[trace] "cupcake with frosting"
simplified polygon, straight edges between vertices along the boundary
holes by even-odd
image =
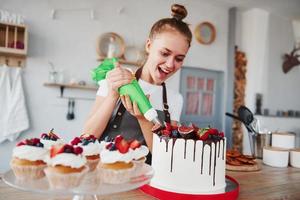
[[[79,186],[81,181],[88,170],[88,168],[86,165],[86,158],[82,154],[83,151],[81,147],[78,147],[67,144],[62,145],[55,145],[51,147],[50,152],[50,156],[46,159],[48,166],[45,170],[45,172],[51,188],[58,189],[66,189],[73,188]]]
[[[99,163],[100,157],[100,144],[97,139],[94,135],[84,134],[79,137],[75,137],[71,142],[72,145],[75,145],[81,147],[83,150],[82,155],[84,155],[85,156],[87,160],[87,164],[89,168],[89,171],[93,171],[95,170],[98,163]]]
[[[113,142],[108,143],[105,147],[100,153],[101,161],[98,166],[101,178],[104,183],[117,184],[124,183],[129,181],[133,174],[135,169],[135,165],[133,162],[133,151],[130,147],[130,145],[121,135],[117,135]]]
[[[133,162],[136,166],[136,171],[139,172],[142,168],[146,160],[146,156],[148,155],[149,151],[149,150],[145,145],[141,145],[141,143],[137,140],[136,139],[130,142],[130,149],[134,150],[133,151]]]
[[[48,150],[43,147],[45,146],[41,143],[39,138],[33,138],[31,139],[27,139],[20,142],[19,142],[13,150],[12,161],[11,159],[10,165],[15,175],[18,179],[25,179],[23,180],[32,179],[37,179],[41,178],[45,176],[44,171],[43,171],[46,166],[45,159],[47,155],[48,151]]]
[[[53,132],[54,130],[55,129],[51,129],[49,133],[42,133],[40,139],[41,143],[43,143],[43,144],[46,149],[50,149],[51,147],[51,146],[55,145],[62,144],[64,143],[62,139]]]

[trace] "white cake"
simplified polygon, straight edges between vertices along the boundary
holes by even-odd
[[[151,181],[150,186],[163,190],[172,192],[188,194],[207,194],[214,193],[212,194],[223,193],[225,190],[225,183],[226,139],[222,138],[218,140],[206,140],[208,141],[190,139],[176,138],[160,136],[153,134],[152,159],[152,166],[154,170],[154,176]]]

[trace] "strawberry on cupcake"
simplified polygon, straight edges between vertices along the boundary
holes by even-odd
[[[133,149],[130,148],[130,143],[124,139],[122,135],[117,135],[113,141],[108,143],[105,147],[100,153],[101,161],[98,166],[101,178],[102,178],[103,182],[113,184],[118,184],[123,183],[129,181],[135,169],[135,165],[133,162]]]
[[[83,151],[81,147],[78,147],[67,144],[58,144],[60,145],[55,145],[51,147],[50,152],[50,156],[47,160],[48,167],[45,170],[45,172],[49,182],[51,188],[58,189],[64,189],[73,188],[79,186],[81,180],[88,170],[86,166],[86,158],[82,154]]]
[[[22,141],[17,144],[13,151],[12,159],[10,163],[12,169],[15,175],[18,179],[37,179],[41,178],[45,175],[43,170],[46,167],[46,163],[44,161],[47,155],[48,151],[49,150],[45,149],[43,144],[41,143],[39,138],[34,138],[30,139],[27,139]]]

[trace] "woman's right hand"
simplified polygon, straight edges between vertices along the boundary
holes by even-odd
[[[116,62],[115,67],[113,70],[109,71],[106,77],[108,83],[109,91],[109,95],[111,95],[115,97],[119,97],[118,88],[124,85],[131,83],[131,81],[135,78],[131,71],[130,71],[127,69],[121,67],[119,63],[117,63]]]

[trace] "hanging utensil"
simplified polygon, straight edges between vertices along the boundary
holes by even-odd
[[[68,111],[66,116],[67,120],[72,120],[71,109],[71,103],[72,105],[71,100],[70,98],[68,101]]]
[[[71,107],[70,120],[73,120],[75,117],[74,111],[75,105],[75,101],[73,98],[71,102]]]

